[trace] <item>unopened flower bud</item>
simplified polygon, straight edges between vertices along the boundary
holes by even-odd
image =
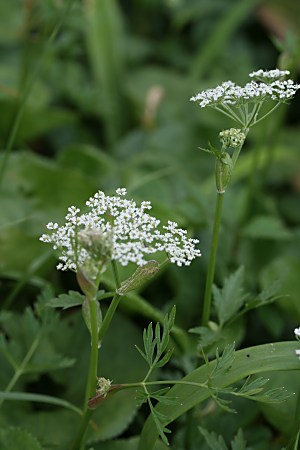
[[[149,261],[143,266],[137,268],[133,275],[126,280],[122,282],[120,288],[116,290],[118,294],[123,295],[131,291],[136,289],[140,286],[146,281],[153,277],[160,270],[160,266],[158,262],[154,260]]]
[[[219,138],[224,147],[229,148],[236,148],[242,146],[244,142],[246,137],[244,133],[240,129],[230,128],[219,133]]]
[[[110,387],[111,387],[112,381],[103,377],[101,377],[97,379],[97,391],[96,389],[97,395],[103,395],[103,397],[105,397],[109,391]]]

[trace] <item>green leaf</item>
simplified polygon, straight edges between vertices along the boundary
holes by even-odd
[[[34,314],[31,308],[26,308],[25,312],[21,315],[17,313],[7,312],[0,313],[0,324],[3,331],[1,339],[0,351],[5,357],[14,370],[18,372],[18,377],[25,373],[30,374],[46,372],[72,366],[74,363],[74,359],[68,358],[61,355],[56,349],[53,343],[52,334],[58,322],[58,318],[53,311],[50,317],[46,315],[44,320],[39,321]]]
[[[244,438],[243,433],[241,429],[239,429],[237,434],[231,443],[232,450],[246,450],[246,442]]]
[[[96,444],[93,445],[94,450],[137,450],[138,447],[139,437],[132,437],[134,438],[126,439],[119,439],[111,441],[107,441]],[[164,444],[160,441],[156,443],[156,445],[154,450],[165,450],[169,447]]]
[[[36,438],[27,431],[23,429],[14,427],[4,429],[0,429],[0,446],[1,450],[43,450],[40,444]]]
[[[69,290],[67,294],[63,294],[57,295],[59,296],[48,301],[48,306],[55,308],[63,308],[63,310],[80,305],[82,305],[84,300],[84,295],[81,294],[77,291]]]
[[[297,342],[280,342],[278,343],[261,345],[241,350],[235,352],[235,358],[229,371],[221,374],[214,379],[214,386],[221,388],[229,386],[238,381],[252,374],[269,371],[288,370],[299,370],[299,361],[295,354],[295,350],[299,347]],[[164,425],[167,425],[193,407],[209,397],[210,393],[207,389],[185,385],[177,385],[169,390],[169,395],[173,397],[177,397],[180,404],[176,406],[171,406],[158,404],[156,409],[169,418]],[[139,447],[139,450],[152,450],[158,435],[155,425],[151,416],[149,416],[142,431]],[[204,383],[208,379],[211,372],[216,365],[217,361],[213,361],[208,364],[200,367],[184,377],[182,381]]]
[[[229,371],[232,366],[233,363],[235,358],[235,344],[233,343],[232,345],[228,344],[225,348],[220,358],[219,353],[217,349],[216,356],[216,363],[211,373],[210,378],[213,379],[217,376],[219,376],[223,373],[224,374]]]
[[[58,406],[63,407],[72,411],[77,414],[82,415],[82,411],[78,408],[72,404],[62,399],[46,395],[37,394],[33,393],[13,392],[0,392],[0,399],[14,401],[22,401],[33,402],[44,403]]]
[[[228,450],[228,449],[222,436],[217,436],[214,432],[210,433],[206,430],[203,428],[199,426],[198,428],[200,432],[201,432],[205,439],[207,444],[211,450]]]
[[[223,288],[220,289],[214,285],[213,288],[214,303],[217,313],[220,325],[222,326],[235,315],[245,302],[247,296],[244,292],[243,283],[244,285],[244,268],[240,267],[237,271],[227,278],[225,279]]]
[[[153,326],[151,322],[145,330],[144,328],[143,334],[143,338],[145,353],[140,349],[136,346],[137,349],[141,355],[147,362],[152,371],[154,368],[163,367],[169,360],[172,354],[172,350],[169,350],[163,355],[168,346],[170,335],[171,330],[174,324],[176,310],[175,305],[170,312],[171,313],[165,315],[163,322],[163,331],[161,337],[161,327],[158,322],[155,327],[155,331],[153,334]],[[154,356],[155,348],[156,350],[156,355]]]
[[[259,377],[255,379],[250,381],[250,378],[247,378],[245,382],[239,391],[239,393],[250,395],[254,395],[262,391],[263,390],[263,386],[269,381],[268,379],[261,377]]]
[[[242,234],[246,237],[254,239],[260,239],[283,240],[290,239],[292,236],[291,232],[287,230],[283,224],[280,219],[272,216],[255,216],[244,228]]]
[[[90,308],[94,307],[96,311],[97,327],[97,331],[99,332],[101,326],[102,320],[102,313],[100,307],[99,302],[95,300],[89,300],[85,298],[82,304],[82,313],[84,320],[85,323],[90,333],[91,334],[92,334],[91,315],[91,310]]]

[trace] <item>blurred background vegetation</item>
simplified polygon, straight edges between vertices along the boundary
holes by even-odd
[[[170,267],[139,294],[152,305],[123,301],[114,332],[122,343],[123,355],[135,342],[142,326],[173,304],[177,305],[177,324],[185,329],[199,325],[214,209],[215,193],[212,158],[197,148],[217,141],[218,132],[233,125],[216,111],[200,108],[188,100],[195,93],[226,80],[244,84],[251,70],[278,68],[290,70],[294,79],[299,81],[300,55],[300,5],[298,0],[72,0],[0,0],[0,148],[0,287],[2,308],[22,322],[26,306],[32,306],[38,294],[52,296],[77,288],[73,274],[56,273],[53,252],[38,240],[48,221],[63,221],[68,205],[83,206],[86,199],[100,189],[110,194],[123,185],[136,200],[151,200],[154,214],[163,220],[173,219],[199,238],[203,257],[188,268]],[[281,279],[280,300],[248,315],[228,337],[243,346],[293,338],[292,330],[300,321],[300,138],[299,117],[300,95],[289,105],[285,105],[252,131],[236,167],[232,184],[226,194],[215,283],[221,284],[230,273],[243,264],[248,289],[255,294],[274,280]],[[61,353],[77,358],[76,377],[81,379],[68,387],[64,379],[73,379],[74,368],[55,371],[41,369],[20,382],[19,389],[55,393],[80,404],[84,390],[87,336],[75,312],[62,315],[60,323],[64,343],[57,334],[53,341]],[[57,437],[57,447],[48,443],[42,423],[54,435],[57,411],[39,411],[40,431],[35,430],[36,411],[26,406],[26,427],[39,437],[45,448],[64,448],[63,436]],[[265,408],[263,412],[276,431],[263,424],[259,427],[257,442],[279,432],[288,435],[291,409],[287,404],[285,421],[274,407]],[[120,435],[133,420],[135,409],[132,399],[124,399],[124,409],[109,430],[98,438],[105,439]],[[142,371],[134,362],[126,380],[119,378],[129,360],[120,354],[117,362],[105,365],[106,374],[116,382],[136,380]],[[236,421],[224,422],[223,433],[228,436],[243,424],[252,424],[262,412],[253,406]],[[8,414],[8,405],[0,416],[0,424],[24,422],[20,406]],[[11,340],[22,341],[21,327],[12,333],[3,325],[8,319],[3,311],[1,318],[2,327]],[[12,372],[3,362],[2,387],[6,386]],[[64,412],[60,419],[65,427],[74,425]],[[291,375],[285,383],[295,390],[295,381]],[[75,350],[72,344],[81,334],[82,340]],[[128,331],[128,342],[122,340],[122,329]],[[208,426],[213,429],[216,414]],[[112,336],[111,345],[119,349]],[[181,448],[179,432],[177,448]]]

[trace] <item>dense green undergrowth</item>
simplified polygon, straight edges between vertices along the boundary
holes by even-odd
[[[119,187],[126,187],[129,199],[152,201],[151,213],[163,223],[173,220],[199,241],[202,254],[188,268],[165,264],[155,276],[120,298],[120,303],[100,349],[98,375],[112,381],[113,385],[142,383],[149,367],[134,346],[144,350],[143,329],[160,322],[162,338],[165,317],[176,304],[175,325],[167,331],[168,341],[161,354],[173,348],[172,358],[152,372],[148,382],[161,381],[156,390],[169,385],[169,392],[152,395],[153,415],[141,400],[138,386],[110,394],[98,405],[89,422],[84,449],[105,450],[167,449],[164,426],[173,432],[166,435],[173,450],[258,450],[277,449],[298,450],[300,365],[293,330],[300,324],[300,217],[299,94],[251,130],[236,165],[230,185],[224,198],[214,281],[212,310],[208,324],[201,324],[202,310],[214,215],[215,188],[213,159],[198,147],[217,146],[218,133],[233,126],[232,120],[211,109],[202,109],[188,101],[193,94],[229,79],[241,84],[253,69],[278,67],[290,70],[294,80],[299,79],[300,36],[297,21],[300,11],[297,0],[234,1],[63,0],[0,1],[0,148],[0,283],[1,301],[0,324],[0,448],[4,450],[70,450],[82,421],[91,345],[89,331],[82,319],[81,308],[84,298],[74,273],[56,271],[56,255],[39,239],[49,221],[62,223],[70,204],[83,208],[86,200],[100,190],[111,194]],[[101,279],[97,299],[104,318],[116,288],[114,272],[110,266]],[[133,265],[118,268],[120,281],[126,280],[134,271]],[[252,389],[240,392],[246,379]],[[158,352],[160,342],[156,335],[155,347]]]

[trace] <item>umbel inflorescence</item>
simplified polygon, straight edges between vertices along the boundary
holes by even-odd
[[[212,107],[222,112],[230,117],[241,125],[246,128],[258,122],[258,113],[260,108],[265,101],[270,101],[275,102],[275,107],[279,104],[287,101],[293,97],[299,89],[300,85],[290,79],[286,80],[283,78],[289,75],[289,71],[283,71],[276,69],[265,71],[261,69],[248,75],[253,79],[244,86],[240,86],[231,81],[226,81],[214,88],[201,91],[190,99],[191,101],[198,102],[201,107]]]
[[[167,225],[160,226],[160,221],[145,211],[151,210],[151,203],[147,201],[142,202],[139,207],[135,201],[126,199],[126,188],[118,188],[115,196],[106,196],[103,191],[98,192],[86,202],[87,212],[81,213],[79,208],[71,206],[66,217],[66,223],[60,227],[57,223],[48,223],[47,228],[51,233],[42,235],[39,239],[43,242],[52,244],[54,250],[58,251],[60,262],[56,268],[63,270],[73,270],[84,269],[92,278],[97,276],[99,270],[103,270],[109,260],[114,260],[125,266],[131,262],[142,267],[149,259],[149,255],[159,252],[165,252],[171,262],[181,266],[190,264],[193,259],[201,255],[200,250],[194,246],[200,241],[187,237],[187,231],[182,229],[174,222],[168,221]]]

